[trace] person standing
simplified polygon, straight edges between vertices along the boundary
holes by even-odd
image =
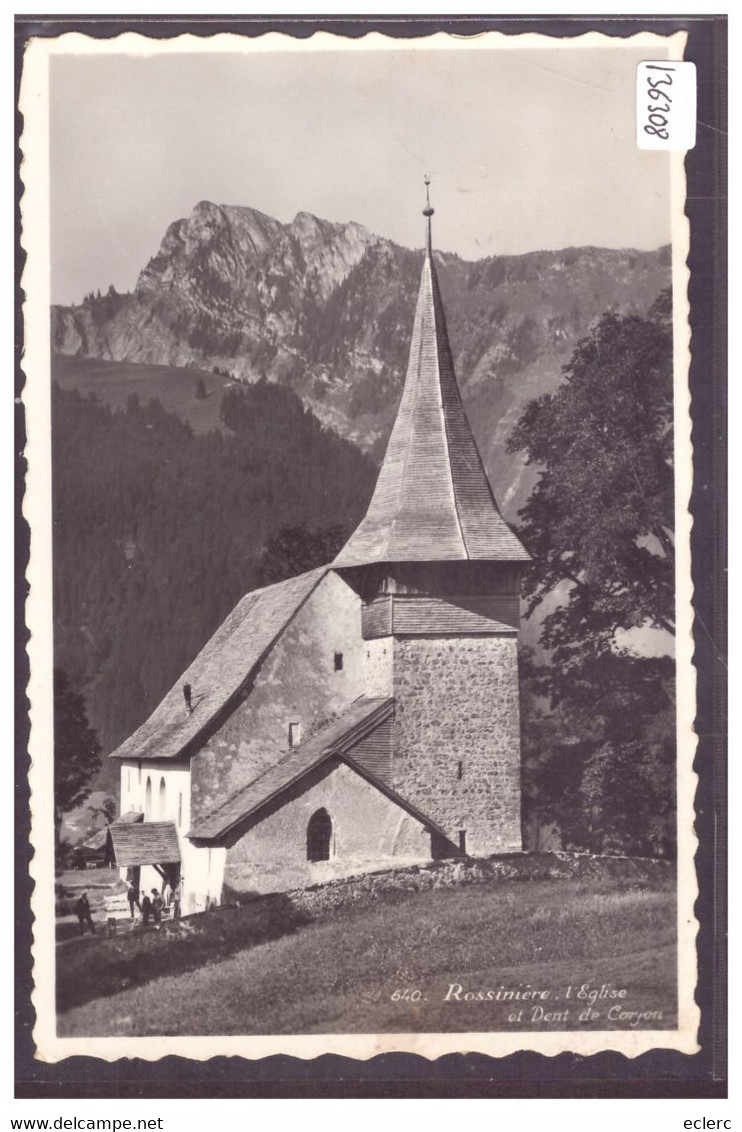
[[[138,890],[134,886],[128,879],[126,882],[127,890],[127,898],[130,909],[130,915],[133,920],[135,917],[134,908],[136,907],[139,911],[141,916],[141,907]]]
[[[176,884],[173,894],[173,919],[179,919],[181,915],[181,881],[179,880]]]
[[[162,917],[162,911],[164,906],[164,902],[161,895],[154,887],[152,890],[152,906],[154,918],[155,929],[159,931],[160,929]]]
[[[90,926],[91,934],[96,935],[94,921],[93,923],[87,892],[84,891],[75,905],[75,912],[78,918],[81,937],[85,934],[85,925]]]
[[[141,907],[143,924],[147,926],[153,911],[151,899],[143,889],[142,894]]]

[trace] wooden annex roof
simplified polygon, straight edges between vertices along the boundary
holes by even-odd
[[[176,828],[173,822],[143,822],[135,824],[113,823],[107,831],[109,858],[118,866],[132,866],[152,864],[166,864],[179,863],[181,859]]]
[[[364,519],[335,560],[334,566],[349,567],[385,562],[470,560],[493,561],[527,561],[529,556],[498,511],[463,405],[456,379],[428,229],[428,244],[423,267],[403,396],[371,503]]]
[[[255,667],[271,647],[275,640],[328,571],[330,567],[323,567],[250,593],[241,600],[147,720],[111,754],[115,758],[164,759],[175,758],[204,731],[217,714],[244,685]],[[192,711],[187,712],[182,687],[186,683],[191,685]]]
[[[394,699],[375,697],[360,697],[345,710],[245,787],[237,791],[211,813],[195,823],[188,836],[195,839],[212,840],[225,835],[229,830],[299,781],[310,771],[332,757],[338,757],[431,829],[441,832],[436,824],[401,797],[366,768],[361,767],[352,757],[354,747],[393,715]]]

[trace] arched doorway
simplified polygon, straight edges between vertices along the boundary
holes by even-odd
[[[164,820],[166,817],[166,785],[164,777],[161,777],[159,789],[159,816],[160,820]]]
[[[332,823],[329,815],[323,807],[315,812],[310,819],[307,828],[307,860],[315,862],[329,860],[331,847],[332,833]]]

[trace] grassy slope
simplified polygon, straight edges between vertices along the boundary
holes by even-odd
[[[526,986],[549,990],[560,997],[551,1008],[564,1010],[566,985],[604,984],[627,987],[626,1010],[662,1010],[662,1017],[639,1028],[666,1028],[675,1025],[675,900],[669,888],[643,891],[615,881],[589,882],[556,880],[541,882],[500,881],[469,888],[442,889],[341,910],[309,923],[296,922],[286,935],[205,963],[184,978],[182,971],[74,1008],[59,1017],[61,1035],[221,1034],[508,1029],[509,1005],[487,1002],[443,1002],[449,983],[460,983],[466,989]],[[575,1012],[568,1020],[531,1023],[529,1006],[517,1028],[570,1029],[578,1025]],[[420,988],[422,1002],[392,1002],[393,991]],[[602,1013],[587,1028],[612,1028]],[[74,961],[68,948],[59,962]]]
[[[190,425],[196,434],[223,428],[219,420],[219,411],[224,390],[234,383],[221,376],[203,370],[125,362],[116,362],[58,354],[53,354],[51,361],[52,379],[64,389],[75,389],[83,395],[95,393],[101,403],[117,408],[125,408],[128,398],[135,393],[144,405],[152,398],[159,400],[165,409],[176,414]],[[203,378],[207,396],[204,400],[197,400],[194,395],[198,377]]]

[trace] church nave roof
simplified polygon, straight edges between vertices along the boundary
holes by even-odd
[[[329,567],[323,567],[246,594],[240,601],[147,720],[111,754],[112,758],[165,759],[178,757],[187,746],[197,739],[216,716],[242,688],[253,670],[312,592],[329,571]],[[192,711],[187,711],[184,700],[183,684],[190,684]]]

